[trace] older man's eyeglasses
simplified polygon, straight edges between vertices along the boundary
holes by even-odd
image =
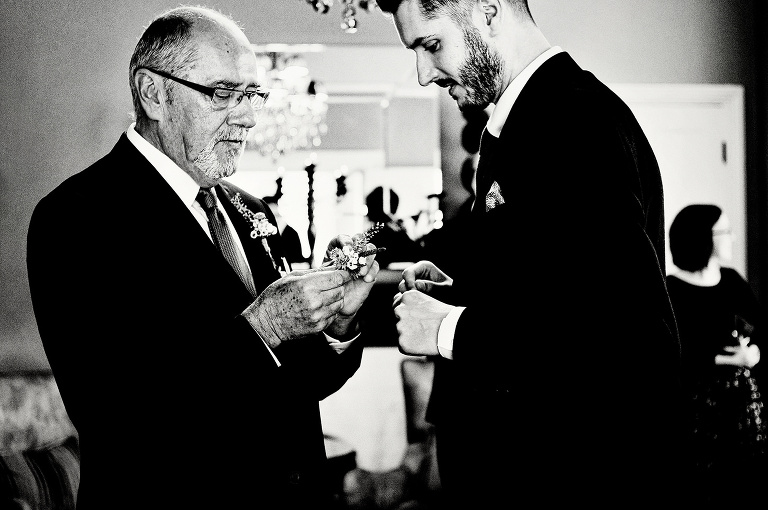
[[[146,69],[159,75],[188,87],[210,97],[214,109],[220,110],[225,108],[230,109],[236,107],[242,101],[243,97],[247,97],[255,111],[263,108],[269,96],[270,92],[260,88],[248,90],[240,90],[222,87],[209,87],[182,79],[174,76],[168,73],[147,67]]]

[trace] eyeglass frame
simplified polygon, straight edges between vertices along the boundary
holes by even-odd
[[[229,109],[236,107],[241,103],[243,97],[247,97],[254,110],[261,110],[265,105],[271,91],[260,88],[251,91],[245,90],[241,90],[224,87],[210,87],[179,78],[166,72],[157,70],[149,67],[142,67],[147,70],[186,86],[209,97],[213,106],[218,110]],[[239,94],[239,99],[233,106],[231,96],[228,98],[229,104],[221,108],[217,108],[213,102],[216,91],[218,89]],[[254,96],[262,99],[261,106],[254,105],[253,100]]]

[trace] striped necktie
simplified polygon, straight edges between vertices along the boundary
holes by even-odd
[[[197,195],[196,199],[206,213],[214,245],[221,251],[227,261],[237,274],[254,298],[258,294],[255,287],[252,275],[243,255],[236,245],[229,229],[226,223],[226,219],[217,206],[217,200],[214,192],[209,188],[201,188]]]

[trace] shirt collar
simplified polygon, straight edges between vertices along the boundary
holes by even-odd
[[[511,82],[501,96],[491,114],[487,124],[487,130],[496,137],[499,137],[502,129],[515,102],[522,90],[536,70],[547,60],[558,53],[564,51],[558,46],[553,46],[541,54],[524,68]]]
[[[189,175],[174,162],[140,135],[135,129],[135,121],[127,128],[126,133],[128,139],[150,163],[166,181],[180,198],[187,206],[191,206],[195,201],[200,187]]]

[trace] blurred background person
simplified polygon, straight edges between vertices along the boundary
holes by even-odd
[[[307,258],[303,255],[301,242],[299,234],[292,226],[287,223],[285,219],[281,214],[279,208],[279,200],[277,196],[273,195],[263,198],[275,216],[278,230],[280,234],[286,259],[294,269],[305,268],[309,267]]]
[[[393,190],[389,188],[388,197],[388,204],[384,204],[384,189],[381,185],[371,191],[366,197],[365,202],[367,209],[366,218],[370,224],[382,223],[384,227],[372,238],[377,246],[385,247],[386,251],[377,255],[377,259],[382,269],[395,262],[414,262],[422,258],[422,247],[409,235],[403,220],[397,217],[397,212],[399,204],[399,195]]]
[[[460,169],[459,178],[462,187],[467,193],[467,197],[451,218],[446,220],[441,228],[432,230],[418,240],[424,249],[424,258],[433,262],[446,273],[455,275],[466,265],[462,244],[469,231],[469,221],[476,194],[476,173],[479,156],[480,139],[489,117],[486,111],[478,108],[469,108],[461,112],[463,116],[467,121],[462,131],[462,146],[468,154],[464,160]]]
[[[763,400],[759,388],[765,388],[763,370],[765,363],[760,364],[761,346],[765,346],[765,321],[758,301],[749,284],[735,269],[726,266],[732,258],[732,242],[729,219],[719,206],[708,204],[693,204],[683,208],[674,219],[669,230],[669,244],[673,262],[679,270],[668,277],[667,284],[678,325],[682,349],[683,383],[688,399],[688,424],[691,443],[690,460],[693,464],[695,477],[693,498],[697,504],[721,508],[738,503],[747,507],[766,508],[766,429]]]

